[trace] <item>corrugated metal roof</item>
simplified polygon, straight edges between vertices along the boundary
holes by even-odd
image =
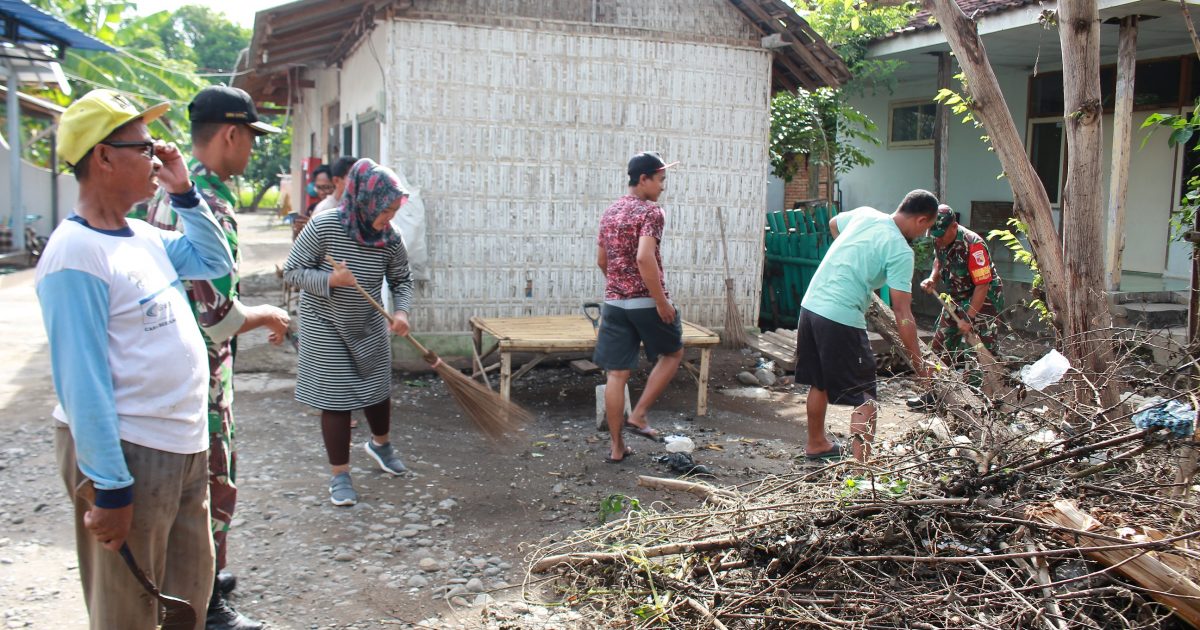
[[[0,0],[0,19],[3,23],[3,37],[12,43],[37,43],[53,45],[62,48],[74,48],[80,50],[115,52],[113,48],[70,26],[51,15],[21,0]]]

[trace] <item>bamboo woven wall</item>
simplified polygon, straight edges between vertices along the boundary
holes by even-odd
[[[723,37],[754,41],[762,35],[726,0],[434,0],[419,0],[406,11],[409,17],[441,17],[457,21],[483,20],[494,24],[496,19],[530,19],[540,22],[551,21],[578,22],[697,36]]]
[[[422,331],[465,332],[470,316],[520,316],[579,312],[580,302],[603,298],[603,279],[595,264],[595,234],[602,211],[626,190],[625,162],[640,150],[654,150],[683,163],[670,173],[662,203],[667,215],[663,252],[667,286],[686,319],[716,327],[724,321],[724,277],[715,208],[724,207],[739,305],[744,322],[754,323],[759,301],[768,156],[770,56],[762,49],[613,36],[609,34],[588,35],[407,19],[392,22],[388,151],[422,191],[427,207],[431,281],[418,289],[415,318]]]

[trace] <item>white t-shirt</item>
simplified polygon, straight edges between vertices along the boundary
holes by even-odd
[[[162,232],[143,221],[127,220],[132,235],[117,235],[95,230],[71,220],[64,221],[53,234],[36,270],[39,284],[49,275],[65,271],[82,272],[107,285],[109,308],[107,328],[107,362],[111,375],[120,439],[156,450],[186,454],[198,453],[208,449],[207,396],[208,380],[207,349],[177,272],[164,245]],[[61,404],[52,413],[58,421],[69,422]]]

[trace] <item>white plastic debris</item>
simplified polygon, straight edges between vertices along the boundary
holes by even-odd
[[[675,435],[670,435],[665,438],[665,451],[672,453],[680,452],[685,453],[692,453],[695,449],[695,445],[692,439],[685,436]]]
[[[1021,372],[1021,380],[1030,388],[1041,392],[1047,387],[1060,381],[1065,373],[1071,366],[1068,359],[1056,350],[1052,350],[1036,362],[1023,368]]]

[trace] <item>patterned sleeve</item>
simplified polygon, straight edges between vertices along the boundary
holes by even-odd
[[[661,242],[664,228],[664,216],[660,207],[652,206],[650,210],[646,213],[645,218],[639,229],[639,237],[646,236],[650,236]]]
[[[210,280],[191,280],[187,286],[188,296],[198,323],[207,340],[214,344],[221,344],[235,336],[246,322],[247,313],[238,296],[238,282],[236,266],[240,259],[237,226],[230,206],[203,184],[203,180],[198,179],[197,190],[209,207],[225,235],[235,262],[235,270],[226,276]],[[160,199],[157,194],[149,206],[147,218],[153,225],[165,230],[185,231],[181,216],[172,209],[167,198]]]
[[[402,243],[390,249],[391,255],[387,264],[386,274],[388,285],[391,291],[394,310],[408,313],[411,309],[412,293],[412,280],[405,246]]]
[[[331,268],[324,259],[324,248],[315,225],[305,226],[295,241],[284,267],[284,278],[287,283],[309,293],[325,297],[330,297],[329,279],[332,273]]]

